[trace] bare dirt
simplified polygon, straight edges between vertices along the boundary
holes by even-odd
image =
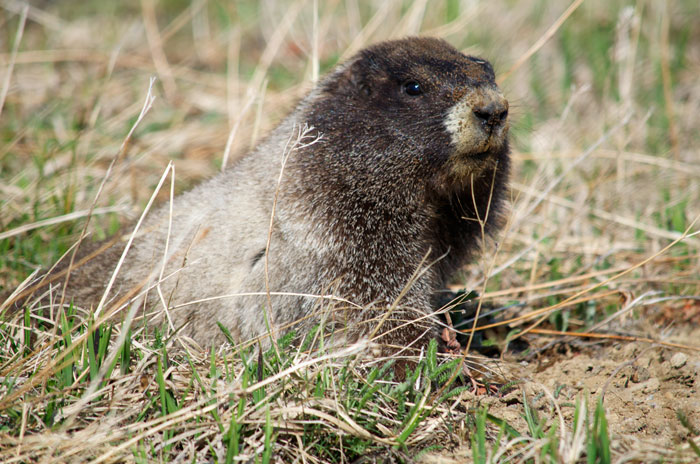
[[[633,462],[644,462],[664,456],[675,463],[678,456],[674,452],[688,447],[687,442],[693,435],[678,417],[683,415],[696,432],[700,425],[700,351],[696,349],[678,348],[638,341],[613,341],[577,342],[551,346],[531,361],[501,361],[499,367],[507,378],[521,381],[519,386],[501,398],[471,395],[464,400],[473,408],[474,404],[487,405],[489,413],[504,420],[525,436],[531,436],[524,415],[523,396],[540,417],[548,419],[548,426],[563,419],[569,434],[573,425],[576,402],[587,397],[590,418],[599,397],[603,397],[613,453],[623,460],[629,459]],[[663,328],[651,326],[649,320],[636,321],[622,331],[644,337],[644,330],[663,334],[662,338],[669,343],[697,347],[700,336],[700,325],[695,320],[700,314],[700,304],[687,304],[684,316],[693,313],[682,324]],[[447,455],[425,457],[427,462],[461,462],[472,453],[467,443]],[[668,323],[664,316],[655,322]],[[687,457],[677,462],[690,462]]]

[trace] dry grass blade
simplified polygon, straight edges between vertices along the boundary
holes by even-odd
[[[509,70],[499,76],[498,81],[500,85],[505,81],[526,62],[549,40],[555,35],[557,31],[563,24],[583,2],[585,0],[574,0],[571,4],[540,38],[513,64]]]
[[[669,13],[667,4],[663,4],[662,8],[660,45],[661,57],[661,72],[665,105],[665,110],[667,115],[669,127],[669,138],[674,158],[677,161],[680,157],[680,152],[677,128],[676,126],[672,93],[672,84],[669,61]]]
[[[163,41],[157,24],[155,6],[154,0],[141,0],[141,5],[146,34],[154,63],[163,84],[166,95],[168,99],[174,98],[177,88],[170,65],[166,56],[163,50]]]
[[[687,237],[691,237],[697,233],[689,233],[700,219],[699,215],[690,224],[682,235],[658,252],[646,258],[640,262],[596,284],[590,286],[568,297],[562,301],[554,305],[529,312],[520,316],[499,322],[478,327],[474,329],[465,329],[464,332],[478,331],[500,326],[533,319],[539,316],[545,315],[568,304],[589,292],[601,287],[622,277],[654,260],[668,251]],[[536,327],[542,320],[541,318],[539,322],[528,328],[515,337],[518,337],[523,335]]]
[[[19,22],[17,30],[9,60],[9,65],[6,71],[0,91],[0,117],[2,112],[9,88],[13,71],[19,48],[23,34],[29,8],[26,4],[21,10]]]
[[[146,115],[151,108],[154,101],[155,97],[152,93],[155,78],[151,77],[148,90],[142,109],[123,142],[118,155],[113,161],[106,173],[104,179],[108,179],[114,162],[120,158],[126,151],[126,149],[136,128]],[[99,314],[104,306],[107,297],[126,254],[133,239],[133,234],[132,234],[122,256],[111,277],[104,294],[94,313],[94,317],[99,317]],[[145,210],[146,213],[153,202],[156,194],[159,190],[166,176],[172,169],[172,165],[169,165],[166,169],[164,174],[160,181],[154,194],[151,198]],[[97,193],[97,200],[104,184],[104,180]],[[136,226],[138,230],[139,221]]]
[[[51,30],[59,30],[62,28],[66,27],[66,23],[60,19],[60,18],[41,9],[18,0],[2,0],[2,4],[4,8],[17,14],[22,14],[23,9],[28,8],[27,17],[31,20]]]
[[[76,220],[84,217],[111,213],[122,212],[127,209],[123,206],[114,206],[110,207],[102,207],[89,210],[75,211],[67,214],[20,226],[0,233],[0,240],[12,237],[40,228]]]
[[[644,337],[638,337],[612,334],[585,332],[569,332],[534,328],[529,331],[538,334],[580,338],[589,338],[613,340],[636,341],[647,343],[656,344],[668,347],[694,351],[700,351],[700,346],[694,346],[662,341]]]

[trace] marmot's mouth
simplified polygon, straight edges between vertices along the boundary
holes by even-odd
[[[491,133],[487,138],[480,149],[475,151],[475,157],[479,158],[483,158],[487,157],[491,155],[495,155],[502,150],[506,140],[505,134],[501,135]]]
[[[455,160],[469,162],[469,160],[485,160],[491,157],[496,156],[503,147],[506,142],[506,136],[502,133],[493,133],[484,137],[479,141],[470,140],[469,146],[456,144],[454,152],[452,156]]]
[[[493,150],[488,150],[462,151],[455,151],[450,158],[451,169],[457,169],[461,170],[465,168],[469,169],[470,171],[489,160],[493,155]]]
[[[492,156],[494,156],[497,151],[495,148],[493,143],[491,143],[491,139],[488,139],[477,149],[458,152],[455,157],[456,159],[465,161],[472,160],[483,160]]]
[[[483,159],[493,155],[493,151],[490,148],[485,150],[481,151],[474,152],[467,155],[468,157],[476,159]]]

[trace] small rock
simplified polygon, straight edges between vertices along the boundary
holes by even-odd
[[[649,372],[646,368],[640,366],[635,368],[630,378],[631,382],[638,383],[643,382],[648,380],[651,376]]]
[[[682,367],[686,364],[688,357],[687,355],[681,352],[677,352],[670,360],[670,362],[671,366],[677,369]]]
[[[692,374],[699,375],[700,375],[700,357],[697,358],[697,359],[691,362],[688,366]]]
[[[630,385],[629,392],[636,392],[641,391],[645,393],[653,393],[660,389],[660,380],[657,378],[652,378],[644,382],[631,386]]]
[[[637,347],[635,344],[629,343],[623,346],[622,350],[623,356],[627,359],[629,359],[634,358],[637,353]]]
[[[644,387],[644,392],[648,393],[652,393],[658,391],[660,387],[660,380],[657,378],[651,378],[651,379],[643,383]]]

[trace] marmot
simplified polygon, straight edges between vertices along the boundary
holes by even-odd
[[[166,205],[151,215],[133,243],[110,295],[110,304],[124,303],[149,288],[144,308],[158,309],[167,304],[172,324],[201,344],[210,345],[225,340],[216,322],[225,325],[238,342],[267,334],[270,324],[278,335],[298,321],[302,332],[321,320],[354,337],[373,333],[384,346],[415,347],[430,338],[440,338],[440,324],[433,307],[434,296],[477,247],[483,233],[491,233],[499,226],[509,169],[508,104],[496,84],[493,67],[485,60],[463,54],[441,39],[408,38],[371,45],[331,71],[266,139],[226,171],[175,198],[167,254],[164,260],[170,206]],[[81,307],[96,306],[124,246],[123,242],[71,272],[68,297]],[[330,303],[318,295],[333,295],[354,304]],[[162,275],[159,292],[154,284]]]

